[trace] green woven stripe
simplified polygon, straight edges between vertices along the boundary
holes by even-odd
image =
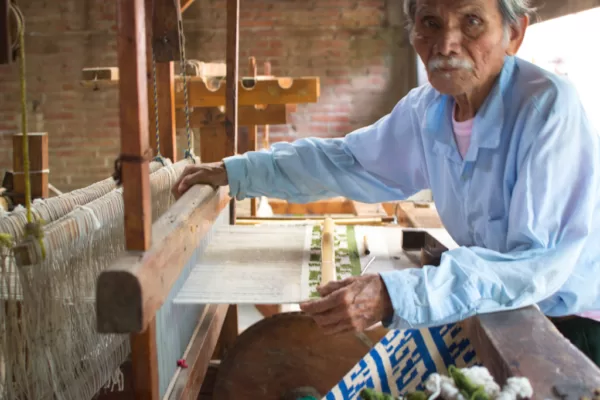
[[[348,224],[347,229],[347,236],[348,250],[350,261],[352,268],[352,275],[357,276],[361,274],[362,270],[359,251],[358,250],[354,226]]]

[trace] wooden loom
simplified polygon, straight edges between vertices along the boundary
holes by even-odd
[[[98,394],[100,398],[129,398],[158,399],[157,328],[153,322],[160,307],[166,303],[174,283],[203,237],[208,236],[211,226],[221,217],[228,214],[229,200],[226,188],[215,190],[204,187],[194,187],[150,228],[147,161],[124,161],[123,174],[125,192],[127,245],[129,252],[98,280],[98,328],[105,333],[132,333],[132,361],[123,369],[132,368],[131,392],[106,392]],[[312,385],[326,391],[360,354],[360,350],[339,365],[341,347],[345,353],[356,344],[355,337],[324,338],[308,318],[298,314],[284,314],[262,321],[237,340],[237,319],[235,305],[206,306],[198,316],[197,328],[189,342],[185,356],[188,368],[179,368],[171,378],[172,388],[170,398],[195,398],[203,384],[207,390],[210,383],[205,375],[216,359],[223,358],[214,395],[215,399],[237,398],[257,388],[260,381],[278,385],[277,390],[259,398],[279,398],[280,390],[291,390],[300,385]],[[580,353],[567,343],[535,308],[474,318],[466,322],[488,367],[500,382],[510,375],[524,375],[531,379],[536,391],[536,398],[559,398],[551,389],[555,386],[575,385],[590,390],[600,385],[600,373]],[[124,155],[141,156],[147,152],[144,79],[135,79],[143,76],[145,54],[141,44],[146,38],[134,28],[144,25],[142,1],[120,1],[119,35],[133,40],[120,40],[119,64],[121,77],[129,77],[120,82]],[[305,377],[303,383],[291,378],[299,372],[291,369],[277,382],[264,372],[274,367],[273,350],[277,349],[305,361],[310,361],[304,350],[307,344],[327,354],[337,355],[329,368],[316,365],[321,373]],[[237,65],[237,43],[239,0],[229,0],[228,5],[228,105],[236,104]],[[403,242],[407,252],[421,249],[427,263],[433,263],[443,250],[446,242],[438,232],[423,230],[408,230]],[[226,116],[228,144],[235,150],[238,107],[228,107]],[[256,345],[257,338],[272,338],[271,347],[267,350]],[[249,359],[256,361],[242,365],[240,361]],[[246,374],[250,368],[255,375]],[[242,382],[243,375],[251,377]],[[182,9],[189,5],[189,1],[182,5]]]
[[[173,284],[202,236],[206,235],[219,214],[225,212],[229,201],[226,188],[215,190],[194,186],[163,219],[154,225],[152,232],[159,235],[153,246],[137,246],[143,252],[131,252],[99,277],[97,291],[98,328],[105,333],[131,333],[139,345],[133,346],[134,381],[141,398],[156,398],[156,383],[155,326],[152,322],[157,311],[168,297]],[[237,340],[236,306],[232,305],[206,306],[190,344],[186,359],[189,368],[178,371],[173,396],[193,398],[201,387],[212,359],[223,358],[215,389],[215,399],[239,398],[239,393],[247,393],[269,382],[277,387],[271,392],[261,392],[261,399],[280,398],[283,392],[295,389],[300,383],[291,378],[299,371],[292,368],[275,380],[266,371],[278,369],[272,356],[286,350],[307,362],[307,355],[294,350],[294,344],[305,343],[302,338],[312,337],[311,343],[333,343],[320,335],[314,324],[297,330],[299,323],[286,313],[266,319],[250,329]],[[573,384],[590,392],[600,385],[600,371],[561,336],[547,319],[534,307],[522,310],[475,317],[464,323],[473,332],[471,338],[484,358],[484,362],[499,382],[504,382],[507,377],[517,375],[527,376],[531,381],[538,398],[558,398],[553,387]],[[237,81],[239,16],[239,0],[229,0],[227,4],[228,18],[228,35],[226,135],[230,153],[235,153],[237,142],[237,86],[231,83]],[[445,248],[444,239],[426,231],[415,231],[405,236],[404,245],[406,249],[425,248],[422,254],[438,257]],[[302,383],[327,390],[341,378],[339,370],[328,375],[324,374]],[[271,335],[272,348],[261,348],[256,342],[264,335]],[[145,197],[138,195],[129,199],[131,208]],[[149,237],[150,227],[146,225],[138,237]],[[241,377],[250,369],[256,372],[244,381]],[[140,68],[139,58],[128,61]],[[139,182],[144,182],[145,176],[138,177]],[[250,357],[257,361],[245,363]],[[136,149],[136,153],[141,154],[143,149]]]

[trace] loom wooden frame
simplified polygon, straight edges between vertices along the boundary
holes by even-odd
[[[149,125],[151,97],[148,90],[148,82],[151,78],[147,68],[151,63],[150,46],[160,38],[149,33],[148,27],[152,25],[161,35],[172,38],[174,28],[176,37],[182,10],[190,6],[193,0],[184,0],[180,6],[178,0],[120,0],[118,4],[118,57],[122,162],[122,177],[125,207],[126,254],[98,278],[97,287],[98,331],[106,331],[111,325],[102,321],[104,306],[101,302],[111,290],[111,276],[128,273],[145,283],[138,292],[137,314],[131,319],[138,324],[123,330],[131,334],[133,385],[136,399],[159,399],[155,314],[166,298],[182,267],[229,200],[224,188],[217,190],[195,187],[178,201],[169,212],[154,225],[157,240],[152,246],[152,234],[148,169],[149,156],[152,152],[149,136],[157,134]],[[220,349],[226,349],[232,337],[237,336],[237,315],[235,305],[207,309],[199,319],[198,330],[192,339],[188,371],[178,375],[170,399],[195,398],[200,390],[200,386],[220,337]],[[169,56],[175,54],[174,49],[162,48],[161,61],[156,63],[157,79],[160,100],[158,112],[166,121],[160,137],[161,143],[169,143],[163,155],[175,161],[175,106],[173,66]],[[235,154],[237,115],[235,108],[227,113],[227,130],[231,145],[230,154]],[[239,25],[239,0],[228,0],[228,24]],[[228,37],[228,61],[238,59],[239,36],[235,28],[233,38]],[[237,82],[237,61],[227,72],[227,81]],[[228,104],[237,104],[237,92],[230,89],[227,93]],[[160,18],[150,18],[152,6],[161,11]],[[175,261],[177,268],[167,268],[168,262]],[[149,283],[156,291],[147,292]],[[169,254],[176,259],[167,259]]]
[[[193,204],[191,195],[182,198],[176,206],[196,216],[189,222],[181,221],[172,225],[163,242],[151,247],[150,207],[147,161],[130,161],[136,158],[140,160],[150,153],[148,141],[148,97],[145,62],[147,55],[142,44],[145,39],[145,21],[143,0],[121,0],[119,4],[119,60],[120,86],[122,143],[123,153],[130,156],[123,164],[123,176],[126,217],[126,243],[129,253],[110,270],[130,275],[143,281],[140,298],[144,297],[144,291],[152,287],[160,288],[150,299],[141,300],[136,309],[140,310],[139,324],[122,329],[142,330],[140,334],[132,335],[132,342],[136,395],[136,399],[158,399],[155,334],[152,319],[155,312],[164,300],[178,271],[165,268],[161,253],[171,245],[182,251],[181,260],[191,250],[188,245],[180,242],[191,226],[206,227],[211,225],[211,218],[204,214],[204,205],[213,211],[223,208],[227,200],[222,191],[215,191],[210,199],[201,204]],[[539,311],[529,308],[521,310],[473,318],[472,328],[476,339],[476,345],[482,352],[489,351],[493,358],[487,359],[488,365],[499,379],[516,374],[526,375],[535,382],[536,393],[544,393],[551,398],[556,397],[550,390],[550,384],[557,384],[556,362],[571,368],[560,371],[562,379],[568,371],[577,371],[578,375],[570,374],[569,378],[581,383],[581,376],[589,379],[588,384],[600,384],[600,372],[553,329]],[[238,103],[239,20],[239,0],[227,0],[227,74],[226,101],[227,109],[225,119],[227,142],[232,155],[237,151]],[[190,390],[185,394],[175,394],[174,398],[193,398],[199,391],[199,382],[203,379],[217,336],[228,319],[235,322],[235,306],[216,309],[210,328],[203,334],[196,335],[192,346],[198,355],[191,363],[192,367],[186,374],[192,383],[179,383]],[[543,343],[533,338],[520,342],[519,349],[536,354],[535,361],[541,361],[550,355],[542,351],[551,347],[564,349],[566,354],[547,368],[535,362],[527,362],[514,351],[514,342],[507,340],[503,318],[512,321],[510,328],[518,328],[517,332],[525,332],[526,326],[543,335]],[[173,86],[172,64],[167,73],[161,74],[160,82]],[[178,15],[190,5],[193,0],[182,0],[181,6],[177,3],[175,12],[166,15]],[[171,110],[176,101],[172,91],[165,97]],[[235,202],[231,201],[231,223],[236,221]],[[164,133],[166,142],[174,138],[173,128]],[[230,342],[235,335],[222,330],[221,337],[225,333]],[[170,127],[175,127],[175,116],[171,111]],[[99,278],[98,291],[102,290],[101,281],[109,278]],[[139,260],[131,265],[126,262],[133,258]],[[156,285],[163,278],[168,284]],[[164,0],[165,7],[173,2]],[[196,188],[190,194],[204,189]],[[150,277],[152,271],[159,272]]]

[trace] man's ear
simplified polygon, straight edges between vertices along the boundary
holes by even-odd
[[[529,16],[525,16],[520,19],[519,24],[512,25],[509,29],[509,43],[507,47],[506,53],[511,56],[516,54],[521,46],[524,39],[525,33],[529,25],[530,20]]]

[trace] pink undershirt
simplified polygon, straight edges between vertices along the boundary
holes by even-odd
[[[473,119],[461,122],[457,122],[455,118],[455,110],[453,110],[453,125],[454,137],[460,154],[463,159],[467,153],[470,143],[473,125]],[[600,311],[591,311],[579,314],[579,316],[596,320],[600,322]]]

